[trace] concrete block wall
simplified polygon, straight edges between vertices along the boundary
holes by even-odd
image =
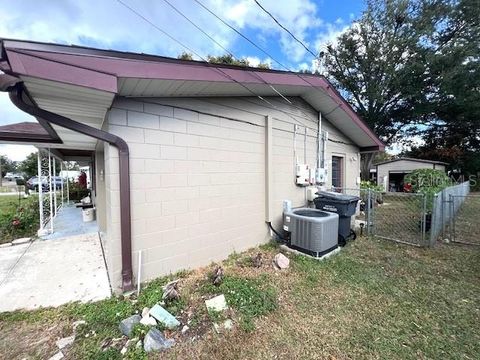
[[[130,146],[133,258],[136,275],[138,251],[142,249],[143,281],[182,269],[193,268],[226,258],[232,251],[241,251],[269,240],[269,232],[265,222],[265,119],[268,114],[273,120],[273,204],[275,225],[280,226],[283,199],[291,199],[296,207],[303,205],[305,200],[305,189],[294,185],[293,131],[296,118],[312,129],[307,129],[307,162],[314,165],[316,157],[316,131],[318,114],[299,98],[292,107],[275,98],[270,99],[281,111],[265,107],[257,98],[160,98],[155,99],[117,99],[109,113],[106,124],[108,131],[122,137]],[[104,243],[112,285],[117,289],[121,283],[121,265],[118,169],[118,154],[115,148],[106,145],[104,154],[105,162],[105,190],[107,234]],[[359,154],[355,145],[328,144],[328,154],[339,153],[347,157]],[[296,142],[297,158],[304,159],[304,127],[299,127]],[[346,172],[347,186],[354,186],[359,170],[359,164]],[[325,120],[324,125],[338,140],[349,141]]]

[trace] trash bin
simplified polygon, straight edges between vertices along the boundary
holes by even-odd
[[[82,210],[83,220],[83,222],[91,222],[94,220],[95,216],[95,212],[94,208],[86,208]]]
[[[314,201],[316,208],[322,210],[337,213],[339,216],[338,243],[341,246],[345,246],[346,242],[349,238],[355,241],[356,235],[355,231],[351,229],[351,216],[355,214],[357,204],[361,197],[331,192],[320,191]]]

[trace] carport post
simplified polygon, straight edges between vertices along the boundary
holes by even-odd
[[[54,201],[54,212],[56,218],[57,212],[57,192],[56,175],[56,160],[54,156],[53,159],[53,176],[55,184],[54,185],[54,195],[53,193]]]
[[[53,233],[53,208],[52,179],[51,172],[52,174],[52,166],[50,148],[48,148],[48,170],[49,190],[49,196],[50,216],[50,233]]]
[[[39,232],[40,234],[43,230],[44,223],[43,202],[43,190],[41,184],[41,151],[42,150],[38,149],[37,156],[37,175],[38,173],[37,180],[37,185],[38,185],[37,189],[39,197],[39,207],[40,223],[40,227]]]
[[[64,202],[64,188],[63,171],[63,161],[60,161],[60,165],[61,183],[61,205],[63,208]]]

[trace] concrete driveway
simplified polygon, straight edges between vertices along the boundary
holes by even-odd
[[[41,307],[57,306],[74,301],[86,302],[99,300],[107,298],[111,295],[111,291],[99,237],[97,233],[92,233],[53,240],[38,240],[31,243],[0,248],[0,312],[22,309],[33,309]]]

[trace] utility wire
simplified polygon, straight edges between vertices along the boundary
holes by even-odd
[[[193,0],[198,4],[221,22],[243,38],[275,62],[286,70],[293,73],[300,79],[305,82],[312,87],[312,88],[323,96],[326,95],[332,99],[336,104],[334,108],[326,114],[322,114],[326,116],[330,114],[339,108],[342,104],[338,104],[334,98],[329,94],[321,91],[306,78],[300,75],[296,72],[292,70],[287,66],[282,63],[274,57],[267,51],[258,45],[252,40],[235,28],[235,27],[228,23],[206,6],[202,2],[198,0]],[[278,92],[273,88],[274,91]],[[285,97],[280,94],[283,98]]]
[[[296,41],[308,52],[315,58],[317,59],[318,55],[313,52],[287,28],[278,21],[273,14],[266,9],[257,0],[253,0],[269,17],[273,19],[275,23],[285,31]]]
[[[241,61],[241,59],[237,57],[228,49],[221,44],[205,31],[192,20],[176,7],[168,0],[162,0],[176,12],[185,19],[213,42],[222,49],[229,55],[237,61]],[[279,91],[272,85],[266,81],[260,76],[254,72],[252,72],[252,75],[268,86],[278,95],[285,101],[290,105],[295,107],[299,110],[306,116],[309,117],[301,108],[296,106],[287,98]]]
[[[235,79],[227,73],[222,70],[214,65],[210,63],[202,56],[172,36],[152,22],[150,20],[121,0],[116,0],[116,1],[139,17],[145,21],[157,30],[175,42],[195,55],[201,59],[205,62],[206,66],[210,67],[225,77],[236,83],[245,89],[254,96],[269,105],[270,108],[274,109],[283,113],[305,128],[309,127],[300,121],[294,117],[283,110],[279,108],[263,97],[257,94],[245,85]],[[265,83],[272,87],[271,85],[267,83],[262,79]]]

